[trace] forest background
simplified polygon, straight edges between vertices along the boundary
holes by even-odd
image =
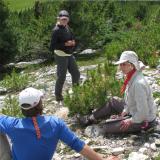
[[[4,1],[0,0],[0,43],[0,64],[5,64],[11,61],[31,60],[37,58],[49,58],[54,55],[49,50],[50,41],[52,29],[56,22],[58,11],[64,9],[68,10],[70,14],[70,25],[74,32],[78,42],[77,52],[86,48],[99,49],[99,48],[103,49],[103,53],[108,59],[112,60],[117,58],[123,50],[131,49],[137,52],[141,60],[153,67],[157,65],[158,61],[157,57],[160,51],[160,45],[159,41],[160,37],[160,1],[98,1],[84,0],[78,1],[74,0],[60,1],[43,0],[39,1],[29,0],[25,1],[15,0],[8,0]]]

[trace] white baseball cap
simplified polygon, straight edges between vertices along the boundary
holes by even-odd
[[[42,91],[36,89],[31,87],[30,87],[28,88],[27,88],[20,92],[19,97],[19,101],[20,107],[24,109],[24,110],[28,110],[35,107],[39,102],[41,98],[43,98],[44,95]],[[21,106],[24,104],[29,104],[29,106],[25,107]]]
[[[115,64],[117,65],[128,61],[129,62],[133,64],[137,70],[140,70],[140,67],[137,54],[133,51],[126,51],[122,52],[122,53],[120,57],[119,62],[118,60]]]

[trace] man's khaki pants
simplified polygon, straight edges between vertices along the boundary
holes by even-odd
[[[6,135],[0,134],[0,160],[11,160],[11,152],[9,143],[7,138]]]

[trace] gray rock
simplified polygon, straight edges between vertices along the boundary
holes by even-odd
[[[153,133],[152,136],[158,138],[160,138],[160,134],[158,133]]]
[[[149,160],[149,157],[148,156],[138,152],[133,152],[129,154],[129,156],[128,160]]]
[[[143,147],[139,149],[139,152],[142,153],[146,154],[147,152],[147,148]]]
[[[78,54],[82,55],[89,54],[93,54],[97,51],[96,50],[90,49],[85,49],[87,50],[84,50]]]
[[[158,105],[160,104],[160,98],[157,98],[153,101]]]
[[[156,139],[155,141],[155,145],[158,147],[160,147],[160,139]]]
[[[118,155],[124,153],[125,149],[121,147],[117,147],[119,148],[115,148],[111,151],[113,155],[117,156]]]
[[[145,143],[144,146],[144,147],[149,148],[150,146],[150,144],[149,143]]]
[[[38,59],[33,61],[27,62],[20,62],[15,64],[15,67],[18,68],[26,68],[28,66],[35,64],[40,64],[46,61],[46,59]]]
[[[156,151],[157,150],[155,142],[154,144],[153,142],[150,146],[150,148],[154,151]]]
[[[84,132],[86,136],[91,137],[96,137],[102,135],[103,133],[102,129],[97,125],[91,125],[93,126],[88,126],[85,130]]]

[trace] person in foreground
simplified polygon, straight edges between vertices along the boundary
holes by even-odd
[[[106,105],[96,110],[93,114],[84,116],[79,118],[79,122],[83,125],[88,125],[98,121],[98,119],[107,118],[111,118],[111,120],[105,121],[107,122],[101,125],[103,134],[104,133],[124,133],[139,132],[142,130],[146,130],[154,126],[155,125],[156,113],[156,106],[155,106],[150,87],[143,75],[141,68],[140,68],[137,54],[133,51],[124,51],[121,55],[119,61],[116,62],[117,65],[119,65],[120,69],[123,73],[125,77],[124,83],[121,89],[121,94],[124,94],[124,99],[123,99],[116,97],[111,98],[106,104]]]
[[[65,143],[77,152],[78,152],[87,158],[91,160],[103,160],[103,158],[75,135],[66,125],[62,120],[56,117],[52,116],[46,116],[42,115],[43,107],[42,101],[43,93],[39,90],[30,87],[20,92],[19,97],[19,101],[22,112],[25,118],[17,118],[1,115],[0,116],[0,134],[7,135],[11,139],[12,147],[11,151],[12,153],[12,160],[51,160],[53,155],[55,151],[59,140],[63,141]],[[113,157],[109,160],[118,160]]]
[[[54,51],[54,54],[55,60],[57,64],[57,78],[55,86],[55,96],[57,101],[62,101],[63,99],[62,90],[66,77],[67,69],[71,75],[72,79],[72,84],[75,85],[79,84],[80,74],[78,67],[76,63],[75,57],[73,56],[73,52],[75,48],[76,44],[75,37],[74,37],[68,24],[69,22],[69,13],[65,10],[61,10],[58,15],[57,20],[58,20],[57,23],[54,28],[52,34],[50,48],[51,51]]]

